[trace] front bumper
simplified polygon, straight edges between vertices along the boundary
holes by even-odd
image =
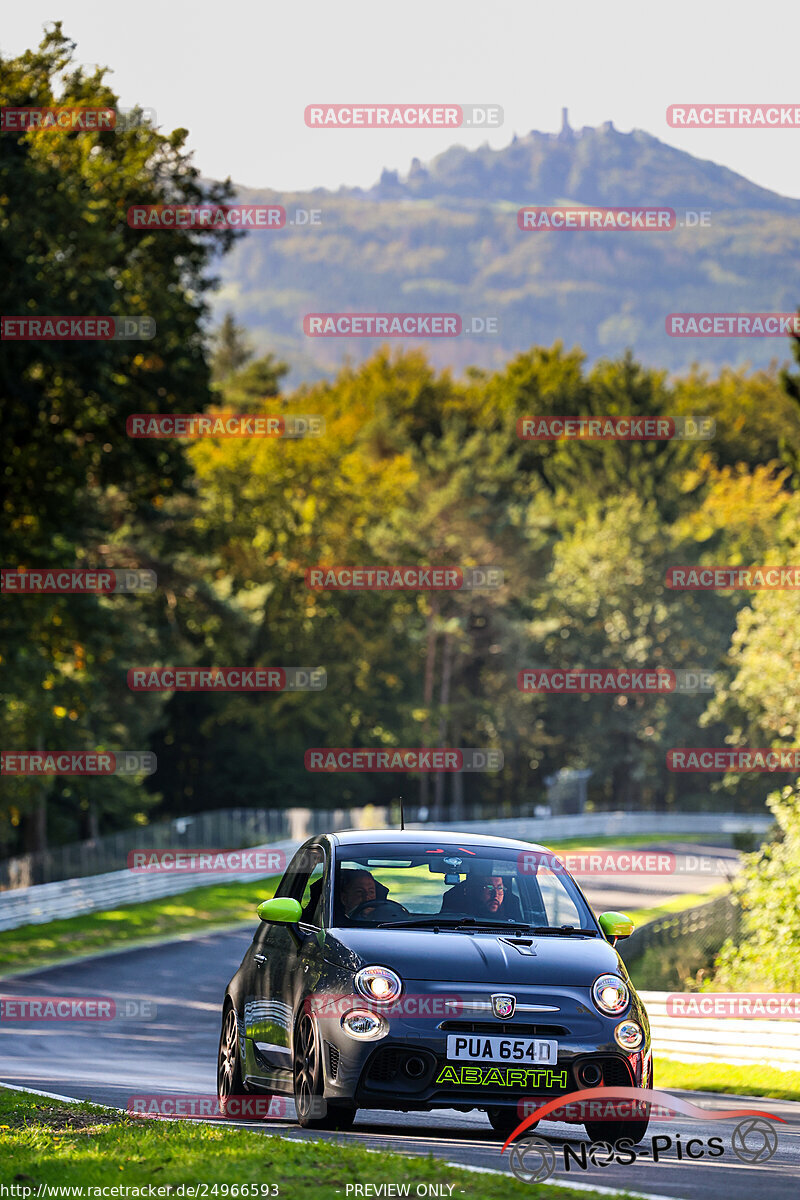
[[[427,1012],[383,1014],[389,1030],[384,1037],[363,1043],[349,1036],[341,1027],[342,1006],[331,1016],[317,1016],[323,1049],[326,1097],[331,1100],[347,1100],[361,1107],[411,1111],[435,1108],[518,1107],[522,1099],[549,1098],[593,1086],[581,1079],[581,1068],[590,1061],[601,1067],[601,1085],[645,1087],[652,1083],[649,1025],[643,1005],[632,991],[630,1008],[614,1018],[604,1017],[592,1005],[587,988],[514,989],[519,1007],[512,1018],[500,1021],[491,1015],[490,996],[502,987],[471,988],[460,991],[456,1007],[448,1006],[443,999],[456,991],[452,986],[406,981],[406,994],[432,998]],[[544,1068],[517,1064],[453,1062],[447,1058],[447,1036],[453,1033],[542,1037],[558,1042],[557,1063]],[[614,1028],[623,1019],[638,1020],[646,1036],[640,1049],[633,1053],[622,1050],[614,1038]],[[351,1009],[364,1008],[364,1002],[354,994]]]

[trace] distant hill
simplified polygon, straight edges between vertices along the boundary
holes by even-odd
[[[672,311],[795,311],[800,305],[800,201],[777,195],[720,166],[671,147],[644,132],[620,133],[610,123],[573,132],[566,123],[559,134],[532,132],[501,149],[452,147],[425,165],[415,158],[406,177],[385,170],[375,187],[288,193],[239,186],[240,203],[281,203],[288,209],[322,209],[322,224],[249,234],[222,263],[223,289],[215,301],[219,312],[232,309],[261,351],[272,350],[290,361],[293,383],[330,373],[346,356],[356,361],[372,353],[382,339],[312,339],[303,334],[302,319],[307,312],[447,312],[498,318],[499,335],[425,340],[431,360],[459,371],[470,364],[492,367],[532,344],[579,344],[592,360],[621,353],[629,346],[643,362],[677,371],[696,361],[711,368],[788,357],[785,339],[672,339],[665,333],[665,316]],[[679,224],[673,231],[632,233],[604,231],[523,232],[517,227],[516,210],[525,205],[661,206],[675,208]],[[708,227],[681,226],[686,210],[710,212]]]

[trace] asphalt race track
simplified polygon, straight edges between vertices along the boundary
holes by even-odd
[[[0,1081],[125,1108],[131,1095],[159,1093],[214,1093],[222,992],[250,941],[250,932],[212,934],[38,971],[0,983],[3,996],[111,996],[116,1002],[155,1003],[156,1019],[118,1018],[110,1022],[0,1022]],[[728,1200],[795,1200],[800,1192],[800,1103],[686,1093],[692,1101],[713,1110],[757,1108],[785,1118],[787,1125],[776,1124],[777,1150],[767,1162],[744,1163],[735,1156],[730,1143],[736,1120],[697,1122],[686,1118],[653,1123],[634,1164],[564,1168],[561,1146],[588,1143],[582,1127],[542,1122],[534,1133],[555,1147],[557,1168],[550,1182],[598,1186],[690,1200],[720,1196]],[[391,1149],[410,1154],[431,1154],[458,1165],[509,1172],[509,1159],[483,1113],[442,1112],[433,1114],[360,1113],[352,1133],[304,1132],[290,1120],[241,1123],[251,1128],[292,1138],[334,1138],[377,1149]],[[692,1161],[677,1158],[678,1134],[682,1149],[691,1138],[722,1137],[724,1155]],[[651,1136],[672,1136],[672,1144],[652,1162]]]

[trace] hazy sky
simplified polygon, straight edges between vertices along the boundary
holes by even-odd
[[[169,0],[149,5],[77,0],[27,0],[3,8],[0,46],[7,57],[37,44],[45,21],[61,19],[82,63],[109,65],[123,106],[139,103],[156,111],[161,128],[188,127],[197,165],[205,175],[279,189],[371,185],[385,166],[405,171],[414,155],[425,161],[451,144],[503,146],[515,132],[558,129],[562,104],[568,106],[573,128],[611,120],[623,132],[638,127],[669,143],[725,165],[782,194],[800,197],[800,130],[678,130],[667,127],[664,113],[670,103],[800,103],[800,3],[796,0],[673,0],[661,4],[651,0],[485,0],[408,0],[390,5],[379,0],[252,0],[248,3]],[[313,130],[303,124],[307,103],[385,102],[500,103],[506,123],[490,134],[461,130]]]

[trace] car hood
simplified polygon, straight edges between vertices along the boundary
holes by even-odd
[[[469,983],[552,985],[587,987],[603,972],[625,973],[617,952],[605,939],[530,935],[520,939],[500,933],[471,933],[439,930],[377,930],[348,928],[332,931],[331,936],[339,943],[337,959],[349,958],[353,970],[365,965],[382,965],[392,968],[405,980]]]

